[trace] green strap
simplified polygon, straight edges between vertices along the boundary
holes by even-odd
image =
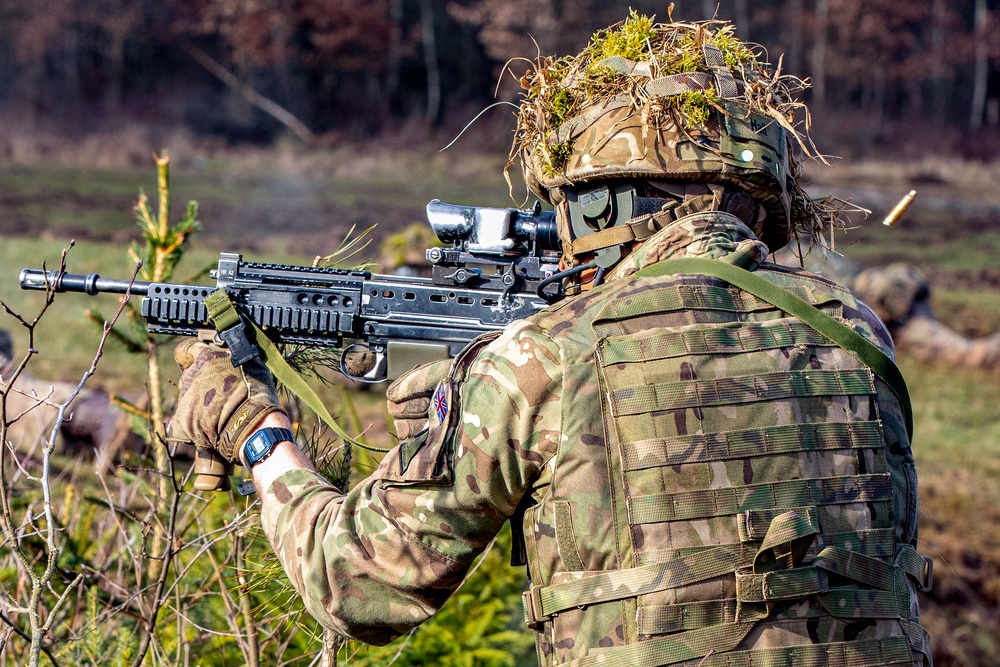
[[[801,507],[771,508],[748,510],[737,515],[737,526],[739,537],[742,542],[765,540],[778,517],[789,512],[793,512],[810,526],[819,526],[819,518],[817,506],[799,506]]]
[[[918,590],[925,593],[931,589],[933,582],[933,561],[929,558],[922,557],[911,545],[903,545],[900,549],[895,560],[895,565],[899,566],[918,583]]]
[[[836,618],[871,619],[877,618],[903,620],[909,616],[909,590],[879,591],[858,588],[854,586],[832,588],[815,596],[819,607],[827,614]]]
[[[737,599],[722,599],[666,605],[639,606],[637,610],[637,626],[639,635],[675,634],[679,632],[704,628],[735,622],[737,611]]]
[[[894,586],[896,567],[880,560],[863,554],[850,551],[834,546],[828,546],[821,550],[813,561],[813,565],[827,571],[853,580],[871,587],[887,590],[892,590]]]
[[[780,570],[758,574],[747,571],[736,572],[736,596],[739,601],[745,603],[800,599],[813,595],[826,592],[830,589],[827,573],[811,565],[790,570]]]
[[[220,333],[242,322],[246,324],[246,336],[250,343],[256,345],[260,352],[260,358],[280,383],[309,406],[314,412],[333,432],[347,443],[372,451],[385,453],[391,450],[368,445],[351,437],[339,426],[322,401],[300,374],[289,365],[277,347],[256,324],[248,318],[242,318],[225,289],[219,288],[204,300],[212,322]]]
[[[595,326],[641,315],[681,310],[711,310],[737,313],[767,309],[775,305],[752,294],[734,287],[685,285],[675,285],[656,290],[656,301],[652,305],[638,294],[627,299],[618,299],[608,303],[594,320]],[[797,286],[786,289],[815,306],[838,303],[838,299],[829,292],[823,292],[807,286]]]
[[[912,409],[904,378],[892,360],[878,348],[859,334],[781,287],[740,267],[722,261],[693,257],[685,257],[658,262],[637,272],[637,277],[653,277],[685,273],[706,275],[719,278],[751,294],[768,302],[787,313],[810,325],[839,346],[851,352],[889,386],[898,398],[903,414],[908,435],[912,442],[913,430]]]

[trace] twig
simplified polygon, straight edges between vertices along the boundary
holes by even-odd
[[[10,627],[12,631],[23,639],[30,642],[32,638],[27,633],[20,629],[17,625],[2,612],[0,612],[0,619]],[[41,651],[50,661],[54,666],[58,667],[58,663],[54,656],[48,648],[43,646]]]
[[[239,595],[240,609],[244,622],[247,641],[247,654],[249,667],[260,667],[260,649],[257,632],[257,627],[252,612],[252,607],[247,585],[245,549],[245,534],[241,531],[237,531],[235,535],[236,569]]]
[[[199,64],[224,83],[238,92],[250,103],[270,115],[290,129],[300,140],[307,144],[311,144],[315,137],[306,125],[287,110],[268,98],[263,96],[247,84],[241,81],[205,52],[189,40],[181,40],[181,48]]]

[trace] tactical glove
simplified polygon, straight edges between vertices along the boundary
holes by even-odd
[[[388,389],[386,394],[388,411],[394,422],[397,437],[401,442],[411,439],[427,427],[431,396],[442,379],[446,377],[452,363],[452,359],[443,359],[419,366],[398,378]]]
[[[281,409],[272,374],[259,359],[254,359],[238,367],[233,367],[229,351],[219,346],[190,338],[178,344],[174,352],[175,360],[182,371],[177,407],[168,427],[168,435],[170,439],[193,443],[200,450],[217,450],[226,460],[235,461],[239,458],[237,449],[253,432],[266,415]]]

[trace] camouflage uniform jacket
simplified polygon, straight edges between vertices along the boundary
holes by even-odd
[[[916,553],[916,479],[900,408],[892,392],[855,358],[792,317],[721,281],[703,276],[644,277],[638,270],[670,257],[747,258],[762,263],[768,251],[741,222],[724,213],[704,212],[682,218],[660,231],[619,265],[604,285],[471,344],[432,393],[427,428],[386,455],[376,473],[343,496],[312,472],[285,473],[265,494],[261,516],[265,531],[311,614],[337,631],[370,643],[384,643],[434,614],[461,581],[472,560],[522,504],[531,588],[525,597],[541,665],[696,664],[711,652],[706,664],[920,665],[929,648],[916,611],[915,588],[925,583],[926,564]],[[878,320],[844,289],[803,271],[762,264],[756,271],[849,325],[891,355],[891,342]]]

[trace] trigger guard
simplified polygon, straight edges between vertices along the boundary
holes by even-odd
[[[386,358],[384,354],[373,350],[368,346],[362,343],[354,343],[342,350],[340,361],[340,371],[346,377],[356,382],[367,384],[376,384],[382,382],[386,379]],[[363,372],[357,372],[362,369],[349,369],[347,359],[351,352],[369,353],[374,359],[372,365]]]

